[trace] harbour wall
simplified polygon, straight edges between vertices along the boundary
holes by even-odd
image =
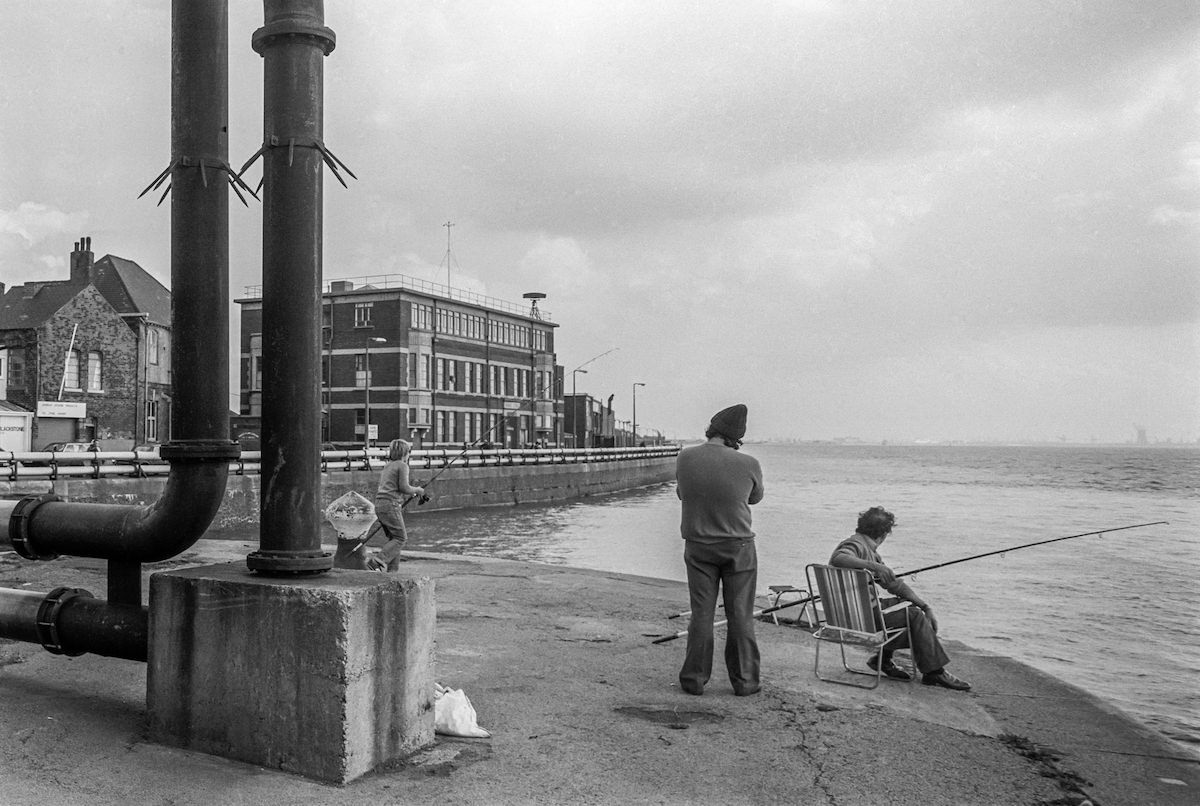
[[[437,474],[427,491],[430,499],[421,509],[427,511],[553,502],[590,497],[662,483],[674,479],[675,452],[660,449],[635,456],[594,457],[590,460],[541,463],[499,463],[462,466],[445,457],[440,466],[436,456],[413,462],[412,477],[414,484],[423,485]],[[65,500],[91,503],[137,505],[150,504],[160,497],[166,481],[166,474],[141,477],[124,476],[37,478],[0,481],[0,498],[10,499],[50,492]],[[240,472],[230,472],[224,500],[209,530],[215,532],[244,530],[259,523],[261,476],[254,464],[242,464]],[[321,477],[321,506],[352,490],[373,499],[383,462],[365,462],[360,458],[326,462]]]

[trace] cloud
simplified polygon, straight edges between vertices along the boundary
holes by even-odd
[[[631,381],[647,382],[638,417],[648,424],[695,431],[734,396],[752,401],[764,431],[925,433],[1035,429],[1038,412],[1087,411],[1091,421],[1126,430],[1103,409],[1134,410],[1142,399],[1135,387],[1174,376],[1196,386],[1175,341],[1199,320],[1200,204],[1200,63],[1195,57],[1200,6],[1188,0],[984,3],[938,0],[890,3],[807,1],[734,4],[535,1],[417,3],[329,4],[325,12],[339,44],[325,62],[325,143],[360,176],[347,190],[328,179],[324,195],[326,279],[400,273],[514,301],[530,290],[547,292],[561,361],[568,369],[590,360],[587,390],[627,396]],[[66,4],[61,33],[36,12],[15,10],[10,19],[17,88],[0,100],[1,240],[7,277],[65,259],[71,238],[93,234],[98,249],[165,268],[169,210],[132,199],[169,159],[169,26],[160,3]],[[249,48],[249,34],[262,23],[261,5],[232,4],[230,161],[253,154],[262,133],[262,59]],[[232,211],[233,285],[260,283],[261,205]],[[1200,429],[1181,394],[1154,416]],[[1085,366],[1100,382],[1095,404],[1066,379]],[[1122,357],[1111,380],[1096,367],[1088,343]],[[873,378],[890,391],[886,401],[854,393]],[[45,216],[12,222],[29,198],[45,206]],[[443,223],[454,221],[450,255]]]
[[[0,209],[0,276],[8,283],[22,283],[28,280],[42,278],[65,279],[68,248],[63,248],[63,243],[73,236],[77,241],[79,234],[87,230],[89,215],[84,211],[66,212],[42,203],[26,201],[9,210]]]
[[[22,202],[15,210],[0,210],[0,234],[19,236],[27,248],[41,244],[48,236],[80,231],[82,227],[86,226],[87,214],[83,212],[68,213],[37,202]]]

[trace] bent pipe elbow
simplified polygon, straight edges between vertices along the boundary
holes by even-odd
[[[228,461],[192,461],[173,464],[162,495],[150,505],[131,505],[67,502],[45,498],[24,513],[19,502],[8,522],[9,540],[22,555],[31,558],[50,558],[59,554],[144,563],[159,562],[176,556],[195,544],[212,522],[223,501],[228,473]]]

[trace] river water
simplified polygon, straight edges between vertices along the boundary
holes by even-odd
[[[1013,657],[1093,693],[1180,744],[1185,753],[1200,757],[1200,541],[1200,448],[1068,446],[881,446],[806,444],[754,444],[743,448],[763,465],[767,497],[753,509],[760,559],[759,592],[776,583],[804,587],[804,565],[826,561],[835,543],[853,532],[858,512],[877,504],[897,514],[898,525],[881,552],[894,570],[903,571],[1032,542],[1157,521],[1170,523],[1069,539],[925,572],[907,580],[937,606],[943,634],[978,648]],[[674,483],[636,491],[568,503],[440,512],[407,509],[411,549],[488,556],[684,580]],[[664,634],[682,628],[664,615]]]

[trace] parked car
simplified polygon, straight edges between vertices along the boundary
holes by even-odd
[[[260,451],[260,439],[259,434],[252,432],[242,432],[236,435],[236,440],[239,444],[242,451]]]
[[[57,454],[77,454],[100,451],[98,445],[94,442],[65,442],[60,441],[49,443],[39,450],[46,452],[51,452]],[[46,461],[35,460],[23,463],[29,466],[48,466],[50,463]]]
[[[139,465],[148,463],[155,464],[162,462],[159,452],[160,445],[156,443],[147,443],[134,446],[131,450],[139,454],[136,458],[115,460],[117,464],[134,464]]]
[[[43,447],[42,451],[70,453],[74,453],[92,451],[98,451],[99,449],[95,442],[88,443],[84,442],[52,442]]]

